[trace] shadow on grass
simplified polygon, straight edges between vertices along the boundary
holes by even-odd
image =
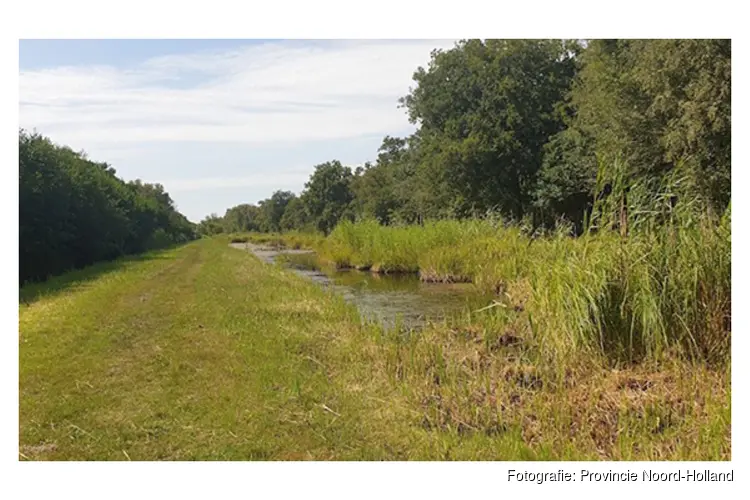
[[[28,283],[19,288],[19,304],[29,305],[43,298],[55,296],[83,285],[111,272],[121,270],[133,263],[138,262],[169,259],[165,253],[182,245],[174,245],[140,254],[125,256],[112,261],[101,262],[79,269],[70,271],[64,274],[52,277],[45,281]]]

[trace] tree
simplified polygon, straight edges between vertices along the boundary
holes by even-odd
[[[301,198],[295,197],[290,200],[285,209],[280,221],[280,227],[282,231],[301,230],[308,229],[310,222],[310,218],[307,214],[305,206]]]
[[[227,210],[223,218],[222,225],[223,230],[227,232],[238,232],[261,231],[261,218],[260,210],[257,206],[249,204],[241,204]]]
[[[316,165],[314,172],[305,186],[305,190],[301,197],[306,210],[317,230],[328,234],[343,217],[354,219],[350,204],[354,198],[350,186],[353,175],[350,168],[342,166],[338,160]]]
[[[378,156],[375,164],[368,163],[358,169],[352,180],[351,187],[354,196],[353,207],[358,218],[374,218],[384,225],[396,222],[416,222],[422,213],[422,197],[418,194],[419,187],[416,177],[415,160],[411,146],[414,142],[412,138],[398,138],[386,136],[378,150]]]
[[[679,164],[683,164],[697,194],[707,200],[717,212],[723,213],[731,198],[731,40],[689,40],[634,40],[629,47],[634,59],[631,77],[644,96],[647,104],[645,119],[654,124],[658,135],[661,158],[671,169]]]
[[[262,230],[268,232],[277,232],[281,230],[280,223],[287,206],[296,196],[291,192],[278,190],[268,199],[264,200],[259,203],[259,208],[262,220]]]
[[[424,183],[430,191],[430,198],[441,200],[440,206],[456,215],[467,215],[496,208],[519,219],[530,206],[537,175],[542,163],[543,147],[549,137],[562,130],[564,125],[558,110],[576,72],[575,56],[580,48],[574,43],[549,40],[470,40],[460,42],[455,48],[445,52],[434,51],[428,69],[419,68],[413,76],[417,86],[401,101],[413,123],[418,124],[422,157],[419,174],[429,182]]]
[[[558,215],[583,214],[596,194],[592,191],[600,165],[605,175],[614,175],[613,165],[617,160],[628,169],[623,174],[630,186],[638,184],[653,192],[676,168],[685,180],[686,195],[701,198],[717,212],[723,212],[731,196],[730,167],[731,141],[730,92],[731,50],[730,40],[592,40],[582,55],[580,71],[568,99],[567,128],[553,137],[545,148],[545,156],[536,195],[536,205]]]
[[[212,236],[217,234],[221,234],[225,232],[225,226],[224,219],[213,213],[204,218],[198,225],[198,234],[202,236]]]

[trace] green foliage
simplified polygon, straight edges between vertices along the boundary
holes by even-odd
[[[589,208],[596,193],[592,190],[599,160],[609,164],[619,158],[629,166],[624,175],[633,182],[650,183],[652,194],[666,176],[679,166],[691,188],[683,193],[689,199],[700,197],[717,213],[722,213],[731,197],[730,166],[731,144],[731,44],[729,40],[593,40],[581,55],[581,69],[569,94],[567,128],[552,138],[546,147],[544,162],[536,194],[537,205],[557,214],[581,216]]]
[[[207,216],[198,224],[197,229],[198,234],[202,236],[211,236],[224,233],[225,229],[225,222],[223,218],[214,213]]]
[[[356,171],[351,186],[354,195],[353,208],[358,218],[363,219],[373,218],[383,224],[399,222],[413,223],[419,220],[422,215],[419,197],[419,188],[414,166],[414,140],[386,136],[379,148],[377,162],[373,165],[369,163]]]
[[[288,191],[275,191],[270,199],[264,200],[259,203],[260,230],[268,232],[278,232],[281,228],[280,223],[287,206],[292,200],[297,199],[295,195]]]
[[[110,260],[126,254],[138,253],[156,247],[187,241],[195,237],[193,225],[176,210],[171,199],[161,185],[145,184],[139,181],[127,183],[116,177],[115,170],[105,163],[96,163],[66,147],[57,146],[41,135],[19,130],[19,250],[20,282],[43,279],[70,269],[82,267],[101,260]]]
[[[317,230],[328,234],[342,218],[354,218],[349,206],[353,199],[353,195],[350,186],[353,175],[350,167],[345,167],[338,161],[330,161],[316,166],[314,172],[305,186],[305,190],[301,197],[306,210]]]
[[[310,218],[308,215],[304,204],[299,197],[293,197],[286,206],[280,221],[280,230],[284,231],[288,231],[304,229],[311,229]]]
[[[216,216],[210,216],[201,222],[201,226],[205,226],[205,230],[208,235],[224,232],[235,232],[258,231],[262,230],[261,216],[259,208],[253,205],[247,204],[243,204],[234,207],[227,210],[222,220]]]
[[[545,40],[468,40],[460,43],[450,51],[434,53],[428,69],[419,68],[413,77],[417,85],[402,101],[412,121],[419,124],[421,143],[427,152],[419,166],[422,174],[433,181],[427,186],[432,195],[449,197],[455,215],[467,215],[495,208],[520,219],[529,206],[537,172],[541,167],[543,147],[550,137],[564,128],[558,109],[575,74],[577,45],[568,42]]]
[[[577,223],[579,233],[582,229],[583,222],[592,204],[597,167],[597,160],[592,149],[593,141],[579,130],[573,128],[569,128],[554,136],[545,146],[544,157],[535,192],[535,207],[541,210],[542,222],[552,225],[559,217]]]
[[[684,161],[691,170],[691,179],[695,184],[697,193],[705,198],[718,213],[722,212],[729,202],[731,186],[731,40],[634,40],[632,50],[637,58],[633,71],[633,78],[648,100],[647,117],[659,124],[659,144],[663,160],[673,166]]]

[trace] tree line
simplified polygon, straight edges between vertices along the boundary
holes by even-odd
[[[50,276],[94,263],[194,239],[196,235],[195,226],[177,211],[171,198],[161,185],[144,183],[139,180],[126,182],[116,176],[116,172],[109,164],[91,161],[84,153],[75,152],[70,148],[54,144],[50,139],[39,134],[19,130],[19,251],[20,283],[45,279]]]
[[[426,219],[472,217],[494,211],[512,221],[529,220],[536,227],[551,227],[563,220],[582,228],[598,196],[611,194],[613,186],[657,193],[669,179],[672,203],[681,196],[705,210],[722,213],[731,198],[731,40],[463,40],[447,51],[435,50],[427,67],[419,67],[413,75],[414,86],[399,102],[418,129],[409,137],[384,137],[375,161],[353,169],[334,160],[317,166],[300,195],[279,191],[260,203],[231,207],[222,218],[213,214],[198,224],[200,234],[242,231],[318,230],[327,233],[341,220],[376,219],[382,224],[418,223]]]

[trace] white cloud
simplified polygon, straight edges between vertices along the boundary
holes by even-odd
[[[22,128],[33,128],[75,148],[107,148],[154,141],[238,142],[256,145],[351,138],[371,134],[394,134],[409,127],[403,110],[397,109],[397,98],[407,93],[415,68],[428,63],[431,49],[452,47],[453,41],[382,41],[308,42],[295,41],[258,44],[231,51],[160,56],[126,69],[106,66],[54,68],[20,72],[20,119]]]

